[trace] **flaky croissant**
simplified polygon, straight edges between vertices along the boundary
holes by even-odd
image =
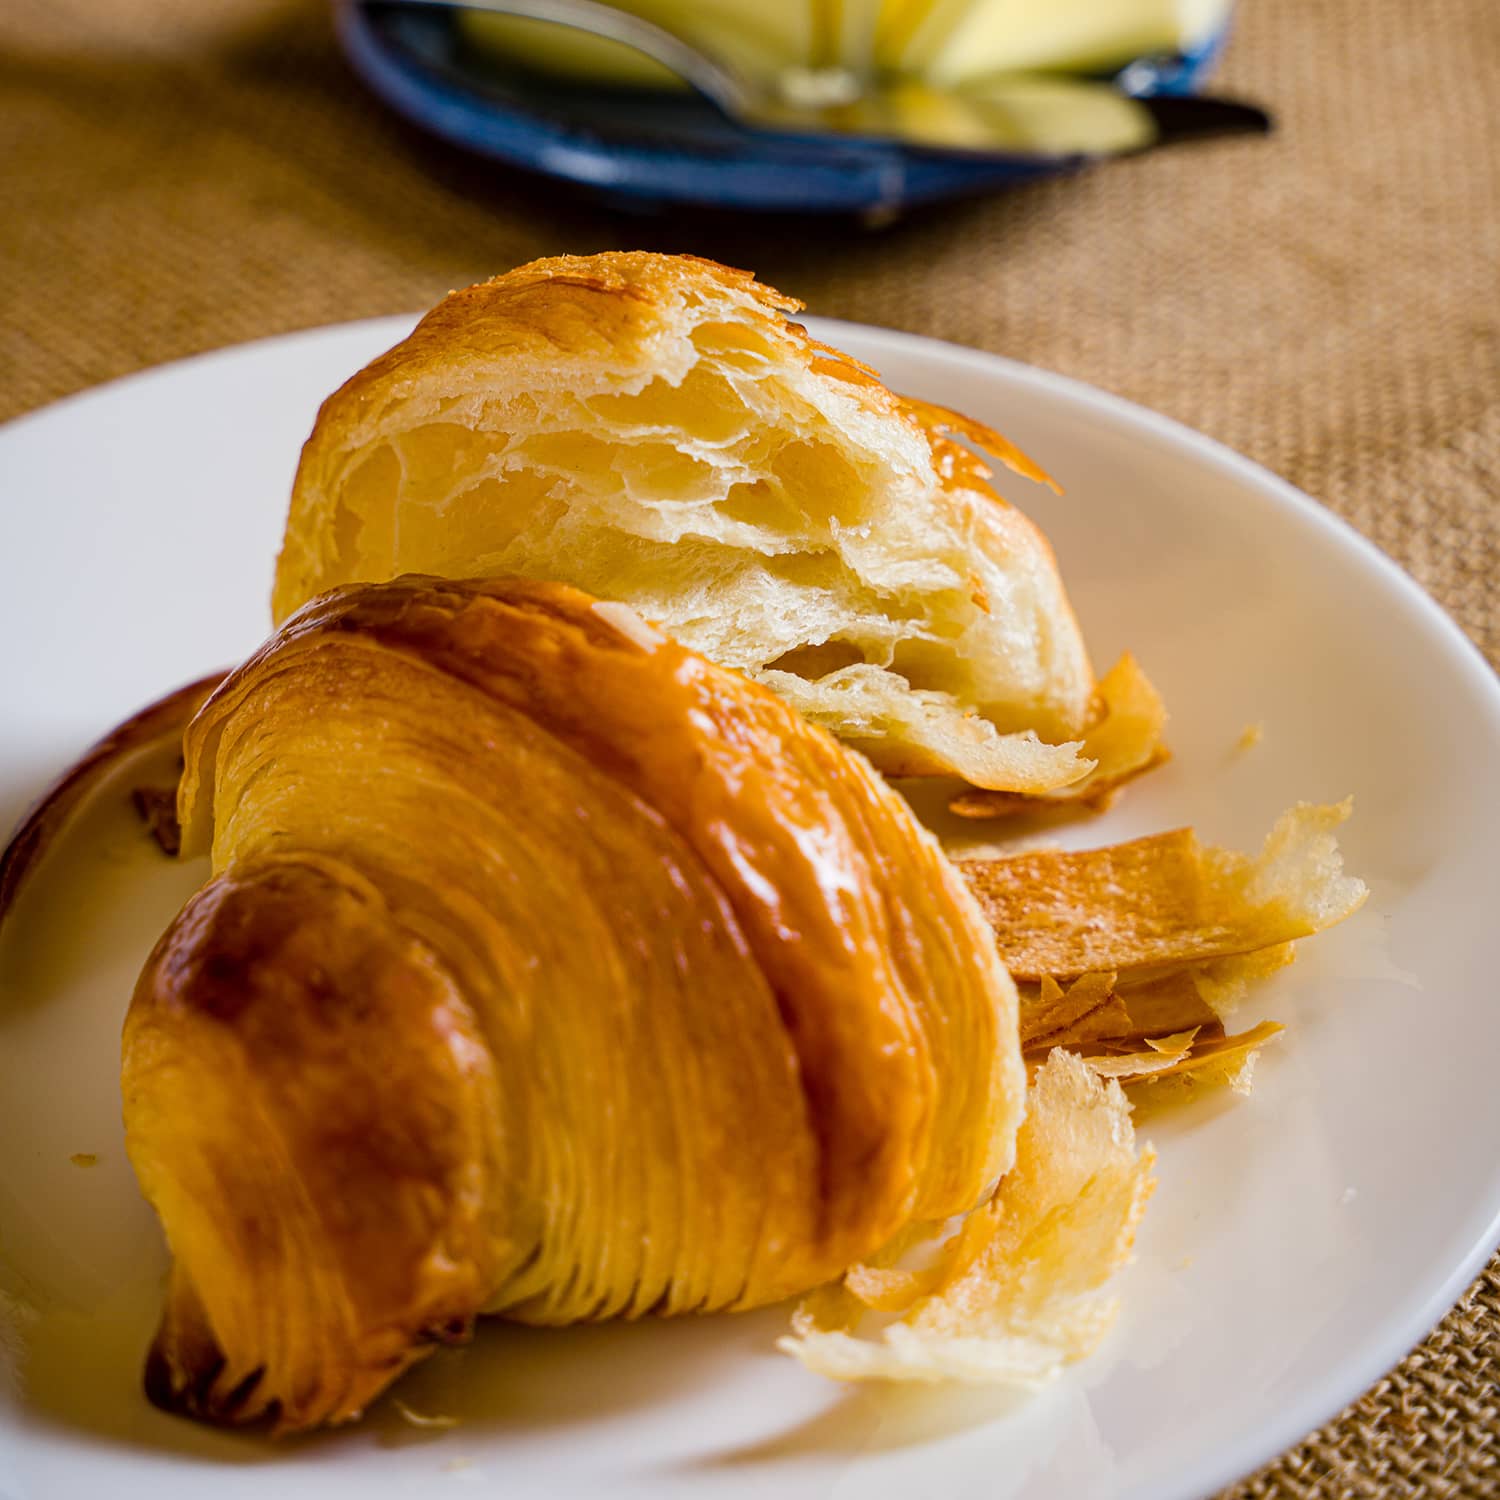
[[[1014,990],[972,897],[903,803],[867,765],[764,688],[708,662],[622,609],[553,583],[410,579],[334,591],[297,614],[213,695],[188,728],[179,804],[185,851],[212,849],[213,876],[163,936],[142,974],[125,1026],[123,1083],[129,1154],[175,1257],[166,1310],[147,1372],[157,1402],[222,1422],[274,1415],[282,1431],[349,1419],[436,1341],[461,1335],[482,1311],[535,1323],[750,1307],[813,1288],[875,1251],[908,1223],[969,1211],[1011,1163],[1024,1100]]]
[[[632,606],[694,650],[755,677],[892,774],[953,773],[980,787],[1034,794],[1078,782],[1094,764],[1077,745],[1095,718],[1094,676],[1046,538],[990,487],[988,470],[952,434],[975,442],[1024,475],[1046,478],[1001,436],[967,419],[890,393],[870,369],[813,340],[786,316],[801,305],[733,270],[687,257],[617,253],[539,261],[447,298],[405,339],[325,402],[299,467],[274,592],[278,621],[329,585],[421,572],[458,577],[507,574],[559,580]]]

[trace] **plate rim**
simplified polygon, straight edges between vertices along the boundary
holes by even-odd
[[[1177,450],[1252,489],[1277,509],[1350,552],[1408,605],[1428,629],[1430,642],[1454,665],[1500,748],[1500,680],[1478,647],[1433,597],[1404,569],[1347,520],[1259,462],[1176,419],[1086,381],[997,353],[915,332],[810,315],[805,320],[812,335],[838,346],[840,339],[861,344],[864,358],[872,347],[999,375],[1104,419],[1113,426]],[[1335,1358],[1317,1391],[1277,1421],[1261,1423],[1233,1445],[1173,1475],[1165,1485],[1132,1482],[1119,1492],[1120,1499],[1187,1500],[1217,1492],[1285,1453],[1341,1412],[1419,1345],[1444,1318],[1500,1246],[1500,1193],[1495,1193],[1477,1239],[1400,1315],[1383,1317],[1362,1352]],[[293,347],[344,335],[352,341],[400,340],[421,314],[397,313],[309,326],[214,348],[131,372],[68,394],[0,424],[0,445],[21,431],[116,397],[122,389],[163,382],[206,362],[227,363],[251,360],[275,347]]]

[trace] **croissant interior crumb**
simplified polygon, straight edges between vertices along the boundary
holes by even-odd
[[[300,466],[275,587],[278,620],[331,584],[418,573],[452,577],[510,574],[562,581],[633,608],[687,646],[758,679],[893,773],[954,772],[981,786],[1036,792],[1078,781],[1092,768],[1076,742],[1091,720],[1093,676],[1048,544],[1028,518],[995,495],[977,458],[945,434],[953,429],[1027,476],[1046,478],[997,433],[951,413],[893,396],[864,367],[812,341],[785,316],[798,305],[740,273],[686,258],[622,254],[538,262],[446,299],[412,335],[326,402]]]

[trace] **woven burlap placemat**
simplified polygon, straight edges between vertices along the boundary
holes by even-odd
[[[540,179],[501,170],[428,141],[370,100],[339,59],[326,6],[312,0],[9,0],[0,18],[0,418],[159,361],[298,327],[426,306],[444,292],[540,254],[631,245],[697,252],[751,268],[830,315],[931,333],[1071,373],[1179,418],[1267,464],[1344,515],[1414,574],[1494,661],[1500,656],[1497,525],[1500,491],[1500,4],[1482,0],[1245,0],[1219,82],[1273,106],[1281,124],[1276,137],[1187,148],[986,200],[921,212],[877,233],[847,223],[753,220],[702,213],[631,217]],[[1500,1261],[1418,1350],[1341,1417],[1230,1493],[1236,1497],[1500,1496]]]

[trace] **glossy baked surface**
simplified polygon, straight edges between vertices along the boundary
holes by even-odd
[[[274,1414],[283,1430],[353,1417],[405,1366],[488,1310],[538,1324],[756,1306],[811,1289],[877,1249],[910,1219],[937,1220],[970,1209],[1010,1162],[1023,1093],[1013,988],[969,893],[903,802],[877,774],[769,692],[675,644],[628,612],[556,584],[408,579],[328,594],[295,616],[214,694],[187,729],[179,804],[185,855],[210,849],[214,876],[176,920],[143,972],[126,1025],[123,1088],[130,1155],[176,1256],[167,1314],[151,1360],[152,1395],[215,1421]]]

